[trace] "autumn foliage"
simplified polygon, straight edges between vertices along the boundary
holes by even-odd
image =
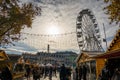
[[[110,18],[112,24],[112,22],[116,22],[118,25],[120,21],[120,0],[103,0],[108,4],[110,4],[104,8],[108,11],[105,13],[109,15],[109,20]]]
[[[25,4],[27,3],[22,3],[18,0],[0,0],[0,44],[3,44],[6,43],[4,44],[8,43],[6,44],[10,43],[15,40],[19,40],[20,36],[20,33],[21,29],[24,29],[24,27],[31,27],[32,23],[32,21],[36,15],[40,15],[41,11],[41,8],[31,3]]]

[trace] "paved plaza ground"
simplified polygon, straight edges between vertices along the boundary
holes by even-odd
[[[52,79],[53,80],[61,80],[59,78],[59,74],[57,74],[57,77],[53,76]],[[47,78],[40,78],[40,80],[49,80],[49,77],[45,77]],[[32,76],[30,80],[33,80]],[[28,80],[26,78],[23,80]]]
[[[53,76],[52,79],[53,80],[60,80],[59,77],[59,73],[57,73],[57,77]],[[40,80],[49,80],[49,77],[45,77],[47,78],[40,78]],[[71,80],[73,80],[73,75],[71,75]],[[32,76],[30,80],[33,80]],[[23,80],[28,80],[26,78]]]

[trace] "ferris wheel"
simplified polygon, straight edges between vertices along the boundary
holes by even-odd
[[[93,51],[104,51],[101,45],[100,33],[98,25],[95,17],[93,13],[89,9],[85,9],[80,12],[79,13],[77,17],[76,26],[77,37],[78,43],[80,50]]]

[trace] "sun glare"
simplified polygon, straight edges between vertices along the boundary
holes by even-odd
[[[59,34],[59,30],[57,26],[50,26],[47,31],[47,33],[51,35],[58,34]]]

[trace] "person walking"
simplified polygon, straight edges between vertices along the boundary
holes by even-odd
[[[78,74],[79,70],[78,72],[78,67],[75,68],[75,73],[76,75],[75,80],[78,80]]]
[[[56,78],[57,76],[57,69],[56,65],[54,66],[53,67],[53,73]]]
[[[87,68],[84,64],[82,70],[83,80],[86,80],[87,70]]]
[[[0,80],[12,80],[12,75],[8,67],[4,67],[1,73],[1,74],[2,79]]]
[[[39,79],[40,80],[40,76],[39,78],[40,75],[38,71],[38,67],[34,67],[32,74],[33,74],[33,80],[38,80]]]
[[[42,78],[44,74],[44,67],[40,67],[41,73],[40,74]]]
[[[49,71],[48,66],[45,66],[44,70],[45,68],[44,75],[45,73],[44,77],[45,79],[48,75]]]
[[[109,76],[110,78],[109,73],[108,66],[106,64],[102,71],[101,76],[101,80],[109,80]]]
[[[0,80],[2,79],[2,70],[0,68]]]
[[[83,72],[82,68],[83,70],[82,66],[83,65],[81,65],[78,70],[79,70],[78,75],[79,73],[79,78],[77,79],[81,80],[82,78],[82,72],[83,74],[82,70]]]
[[[71,67],[68,67],[66,71],[66,75],[67,79],[65,80],[71,80],[71,71],[72,71]]]
[[[120,80],[120,68],[117,68],[115,71],[115,72],[111,80]]]
[[[52,79],[53,67],[51,65],[49,68],[49,80],[53,80]]]
[[[30,80],[31,69],[29,65],[26,69],[26,74],[27,80]]]
[[[66,80],[66,68],[64,64],[63,63],[60,69],[60,80]]]

